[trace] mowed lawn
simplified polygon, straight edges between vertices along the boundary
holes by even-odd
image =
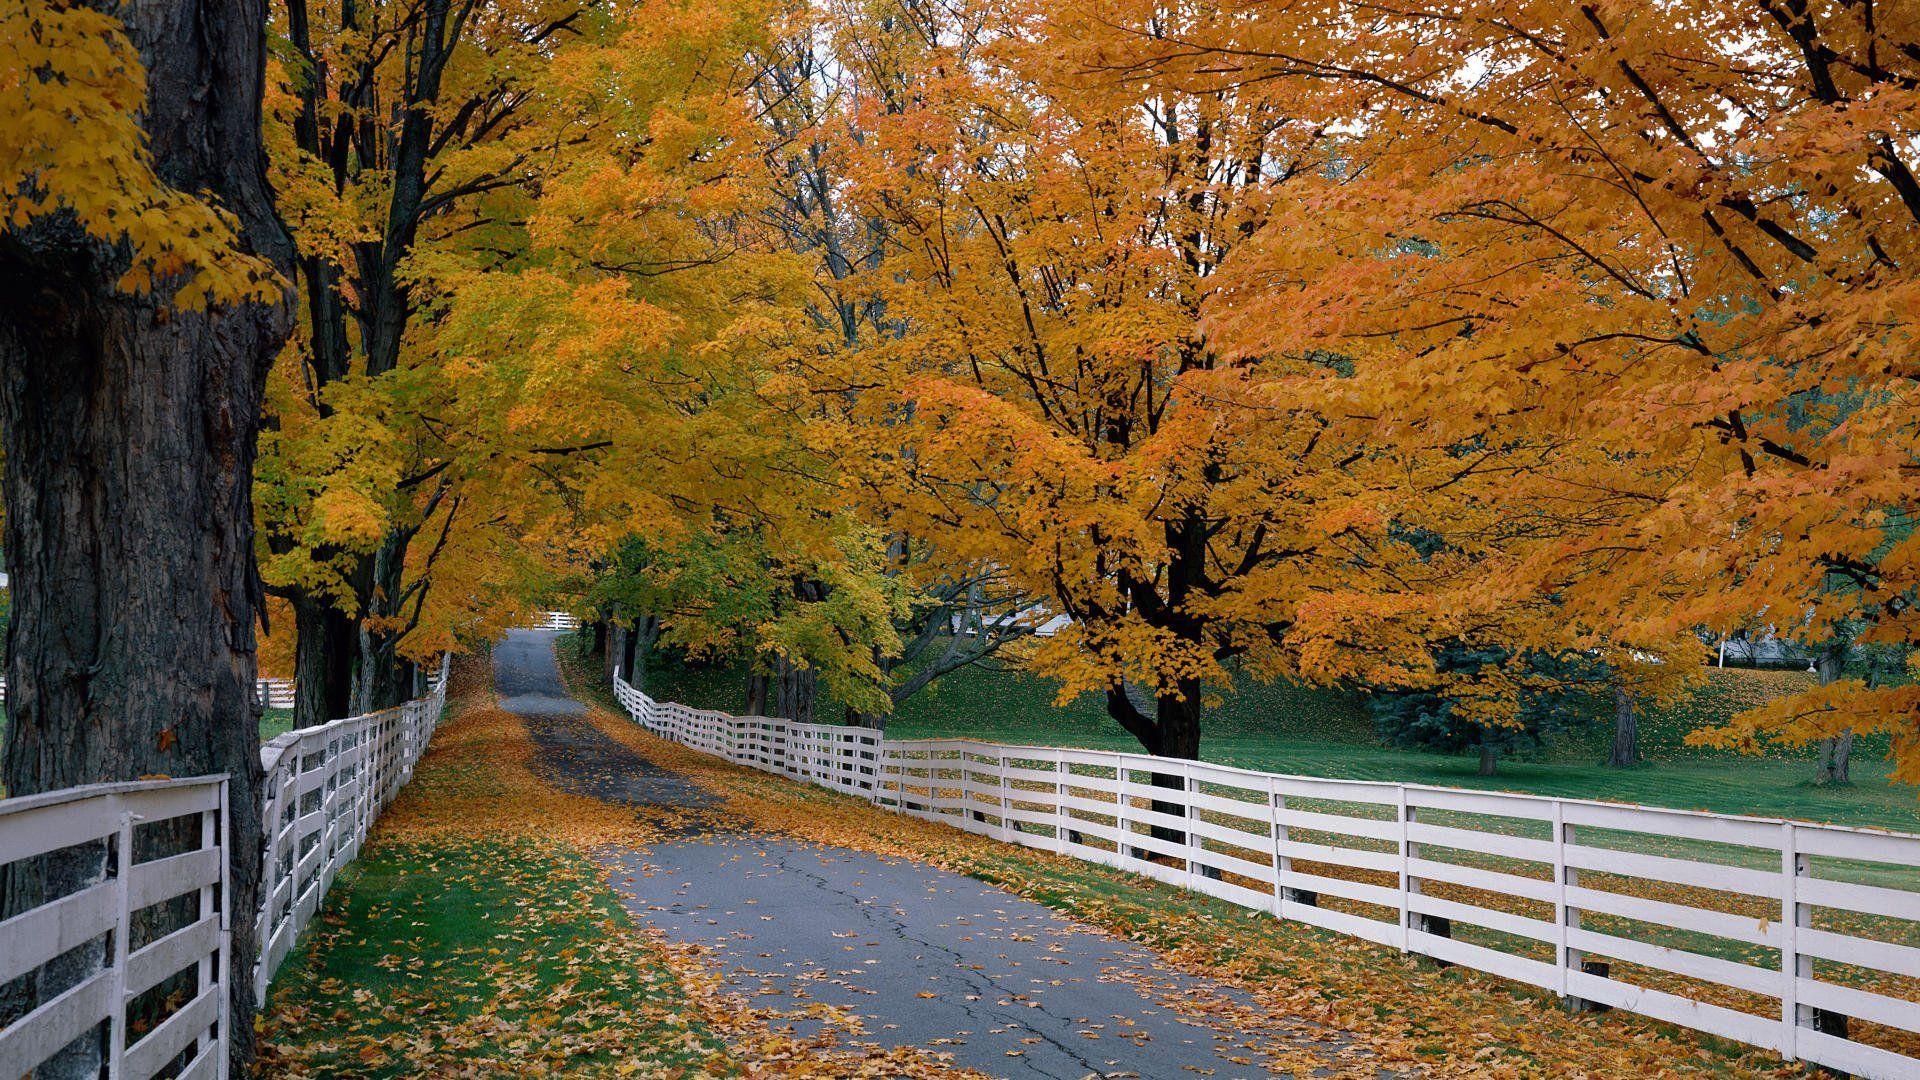
[[[1496,777],[1478,777],[1476,758],[1388,748],[1377,739],[1365,692],[1253,683],[1225,695],[1203,722],[1202,756],[1207,761],[1288,774],[1494,789],[1920,832],[1920,789],[1889,782],[1884,739],[1860,739],[1855,746],[1851,786],[1815,785],[1812,751],[1781,749],[1756,757],[1684,746],[1686,732],[1718,722],[1767,698],[1809,685],[1805,672],[1728,669],[1710,671],[1706,684],[1674,707],[1647,710],[1641,721],[1641,741],[1648,763],[1628,770],[1604,767],[1612,717],[1598,708],[1591,727],[1567,733],[1538,753],[1501,761]],[[889,722],[888,735],[901,738],[964,737],[1004,743],[1138,751],[1139,745],[1106,716],[1102,702],[1086,696],[1056,707],[1052,683],[1017,669],[972,668],[950,674],[905,704]],[[649,693],[698,707],[736,711],[741,707],[745,675],[733,666],[682,665],[665,660],[649,671]]]

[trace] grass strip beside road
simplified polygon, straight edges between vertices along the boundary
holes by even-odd
[[[266,1032],[270,1069],[279,1075],[359,1077],[578,1074],[678,1076],[701,1072],[729,1072],[723,1050],[662,958],[652,952],[601,882],[597,865],[566,847],[516,839],[503,841],[387,841],[364,854],[335,886],[325,913],[300,954],[276,980]]]
[[[741,1072],[716,1032],[700,986],[683,984],[667,953],[632,923],[588,853],[601,842],[641,843],[652,831],[629,815],[607,815],[596,803],[553,792],[527,772],[532,750],[518,720],[494,707],[483,663],[463,668],[447,718],[413,779],[376,827],[367,847],[332,887],[319,919],[275,980],[261,1023],[263,1072],[274,1077],[727,1076]]]

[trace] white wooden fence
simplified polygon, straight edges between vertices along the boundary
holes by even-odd
[[[0,870],[19,873],[12,864],[45,856],[101,858],[97,881],[73,893],[51,898],[0,923],[0,985],[52,977],[49,962],[85,946],[98,950],[97,964],[78,981],[0,1027],[0,1077],[27,1076],[85,1034],[106,1025],[103,1067],[110,1080],[146,1080],[159,1074],[193,1080],[226,1076],[231,963],[227,868],[227,779],[214,777],[85,786],[0,801]],[[262,747],[264,805],[254,809],[265,825],[261,907],[255,914],[262,952],[251,976],[259,995],[310,919],[338,871],[356,855],[375,818],[411,776],[444,708],[445,664],[427,695],[399,707],[282,735]],[[129,1003],[165,989],[156,1024],[139,1030],[128,1028]],[[141,912],[168,903],[160,937],[143,932]],[[168,845],[142,844],[136,838],[149,828],[165,828]],[[199,837],[181,851],[181,836]]]
[[[227,788],[225,776],[95,785],[0,801],[0,865],[73,849],[94,850],[103,860],[100,879],[88,887],[36,906],[0,923],[0,984],[35,975],[61,954],[93,944],[101,953],[99,965],[76,983],[0,1029],[0,1076],[25,1076],[88,1031],[106,1025],[105,1065],[110,1077],[144,1080],[171,1066],[181,1078],[225,1077],[229,963],[225,860]],[[128,1027],[129,1003],[178,977],[187,994],[157,1025],[137,1033]],[[171,900],[190,906],[183,927],[135,947],[132,929],[140,912]],[[174,832],[198,833],[191,850],[137,861],[136,830],[179,822]]]
[[[256,681],[256,697],[264,707],[276,709],[291,709],[295,707],[295,684],[291,679],[275,678],[261,678]]]
[[[1583,1007],[1617,1007],[1867,1078],[1920,1078],[1920,836],[1570,799],[1282,775],[1133,754],[949,740],[890,740],[870,730],[731,715],[654,701],[615,676],[615,694],[635,720],[656,734],[735,762],[830,787],[890,809],[1011,842],[1138,873],[1269,913],[1538,986]]]
[[[444,710],[446,661],[427,695],[391,709],[283,734],[262,746],[265,847],[257,923],[260,954],[254,974],[256,997],[262,1001],[271,978],[315,913],[338,871],[354,859],[377,817],[410,778]]]

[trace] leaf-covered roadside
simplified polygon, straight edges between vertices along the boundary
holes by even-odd
[[[613,838],[637,844],[648,830],[630,816],[612,821],[591,802],[550,791],[527,773],[528,749],[515,719],[497,710],[483,690],[485,666],[472,663],[460,675],[454,713],[365,851],[334,886],[316,928],[276,980],[262,1024],[264,1071],[268,1076],[321,1077],[596,1075],[646,1077],[726,1076],[741,1072],[714,1030],[699,986],[684,986],[661,949],[631,923],[585,852],[592,842]]]
[[[535,749],[523,720],[497,707],[484,659],[469,659],[457,670],[449,714],[411,781],[377,826],[367,848],[329,894],[323,916],[275,982],[261,1030],[265,1075],[276,1077],[820,1077],[966,1077],[937,1050],[861,1046],[858,1020],[821,1007],[810,1012],[813,1034],[796,1038],[776,1009],[723,996],[698,954],[633,923],[591,855],[606,846],[643,851],[668,829],[677,834],[705,819],[618,806],[554,789],[535,775]]]
[[[270,1071],[287,1076],[473,1076],[560,1073],[666,1077],[734,1072],[722,1049],[673,973],[610,899],[592,863],[565,845],[515,840],[421,842],[394,838],[369,851],[340,884],[326,916],[298,960],[276,983],[265,1033],[271,1050]]]

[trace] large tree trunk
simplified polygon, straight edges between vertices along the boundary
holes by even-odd
[[[660,634],[661,626],[659,619],[651,614],[636,618],[633,628],[626,633],[621,667],[629,684],[645,693],[649,662],[652,649]]]
[[[1181,679],[1171,688],[1156,695],[1153,702],[1154,714],[1148,718],[1124,686],[1109,691],[1107,697],[1109,714],[1138,739],[1149,755],[1190,760],[1199,760],[1202,708],[1201,688],[1198,679]],[[1180,774],[1155,772],[1151,778],[1152,786],[1184,792],[1185,780]],[[1155,824],[1149,831],[1154,838],[1173,844],[1185,844],[1185,832]],[[1186,816],[1185,803],[1155,799],[1149,806],[1158,813],[1178,817]],[[1146,858],[1149,854],[1143,849],[1133,849],[1135,857]]]
[[[1615,713],[1614,736],[1610,750],[1608,765],[1614,767],[1624,767],[1636,764],[1642,761],[1637,741],[1638,718],[1634,700],[1631,693],[1623,682],[1616,681],[1613,686]]]
[[[399,621],[405,561],[412,534],[408,532],[390,532],[374,553],[365,571],[362,599],[368,617],[360,621],[352,714],[363,714],[394,707],[406,700],[407,694],[399,652],[401,634],[391,628]]]
[[[1820,781],[1831,784],[1850,784],[1850,757],[1854,736],[1853,728],[1847,728],[1839,736],[1821,741],[1820,750]]]
[[[1478,749],[1478,764],[1477,775],[1484,777],[1491,777],[1497,775],[1498,748],[1490,742],[1482,741]]]
[[[1123,685],[1109,689],[1106,698],[1109,715],[1138,740],[1147,754],[1191,760],[1199,760],[1202,712],[1200,682],[1196,679],[1182,679],[1167,691],[1159,693],[1152,699],[1153,714],[1150,718],[1144,711],[1146,698],[1142,691],[1137,701],[1133,692]]]
[[[1838,736],[1820,741],[1819,749],[1818,781],[1835,785],[1850,783],[1850,756],[1854,733],[1849,727]],[[1825,686],[1843,678],[1848,642],[1836,642],[1823,650],[1816,663],[1816,670],[1819,684]]]
[[[124,247],[90,241],[63,215],[0,236],[0,429],[4,429],[5,545],[12,595],[4,781],[9,796],[148,775],[230,774],[231,1044],[241,1071],[252,1056],[252,979],[261,842],[255,626],[263,600],[254,560],[251,485],[264,377],[291,325],[287,301],[190,312],[169,307],[170,281],[157,294],[125,295],[114,286],[128,264]],[[122,17],[148,71],[149,105],[144,121],[157,174],[179,190],[210,193],[241,222],[240,244],[287,268],[289,245],[272,214],[260,138],[265,8],[255,0],[210,5],[161,1],[139,5],[98,5]],[[84,852],[8,878],[5,915],[101,879],[105,852]],[[28,993],[43,1000],[102,963],[98,942],[49,967]],[[98,1033],[83,1036],[45,1076],[93,1076],[98,1071]]]
[[[745,691],[745,699],[742,715],[748,716],[763,717],[768,715],[768,708],[770,684],[770,677],[764,673],[756,672],[748,675]]]
[[[817,695],[817,677],[814,671],[782,656],[775,659],[773,715],[802,723],[812,723]]]
[[[353,665],[358,643],[356,622],[329,603],[302,594],[293,599],[296,628],[295,703],[295,728],[309,727],[352,715]]]
[[[604,653],[602,679],[609,681],[619,670],[627,651],[627,640],[631,633],[627,627],[617,621],[610,621],[607,633],[607,647]]]

